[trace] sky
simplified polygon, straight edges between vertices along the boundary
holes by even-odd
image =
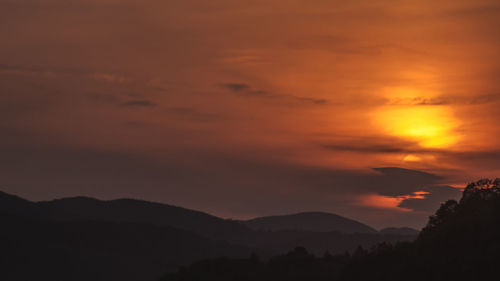
[[[392,0],[382,1],[360,0],[345,1],[335,0],[170,0],[0,0],[0,189],[35,201],[79,195],[108,199],[127,197],[166,203],[203,211],[226,218],[241,219],[306,211],[326,211],[353,218],[377,228],[389,226],[421,227],[444,200],[460,197],[460,188],[477,179],[500,176],[500,82],[500,3],[496,0]]]

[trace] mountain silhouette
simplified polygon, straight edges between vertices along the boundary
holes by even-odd
[[[180,266],[186,266],[197,260],[220,257],[233,258],[242,258],[254,253],[266,258],[285,252],[298,246],[303,246],[314,253],[321,254],[326,251],[334,253],[351,252],[360,246],[368,248],[380,243],[413,240],[417,236],[382,235],[365,226],[371,233],[349,233],[334,231],[330,228],[302,230],[259,231],[246,226],[241,222],[223,219],[201,212],[164,204],[130,199],[122,199],[105,201],[87,197],[77,197],[38,202],[33,202],[0,191],[0,250],[0,263],[4,267],[0,273],[0,281],[22,280],[39,281],[53,280],[76,281],[90,280],[99,281],[141,281],[156,280],[166,271],[174,271]],[[326,214],[327,218],[336,218],[340,216]],[[325,214],[310,213],[316,218]],[[356,227],[356,222],[344,219],[348,221]]]
[[[39,211],[37,207],[33,202],[23,199],[23,198],[0,191],[0,211],[8,213],[28,216],[33,217],[37,217],[42,216],[37,212]]]
[[[87,197],[80,197],[66,198],[49,201],[33,202],[11,195],[2,192],[0,195],[0,210],[11,213],[36,217],[45,218],[57,221],[69,221],[82,220],[152,224],[160,226],[167,226],[190,231],[211,238],[219,240],[227,240],[231,238],[243,235],[250,230],[236,221],[226,220],[201,212],[170,205],[131,199],[122,199],[107,201],[99,200]]]
[[[290,215],[272,216],[261,217],[245,221],[242,221],[243,224],[255,230],[268,231],[293,230],[298,230],[316,232],[330,232],[353,233],[369,233],[373,234],[378,232],[376,230],[362,223],[334,214],[322,212],[305,212]]]

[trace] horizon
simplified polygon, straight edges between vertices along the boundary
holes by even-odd
[[[397,226],[389,225],[384,227],[378,228],[372,226],[360,220],[355,219],[338,214],[329,212],[309,210],[306,210],[295,213],[270,214],[261,216],[244,218],[220,217],[205,211],[189,208],[190,207],[176,205],[165,202],[153,201],[135,198],[125,197],[105,199],[80,195],[69,197],[61,197],[44,200],[32,200],[28,198],[23,197],[17,194],[7,193],[0,189],[0,194],[2,193],[11,196],[17,197],[23,200],[26,200],[33,203],[39,203],[50,202],[59,200],[72,199],[77,199],[79,198],[95,200],[103,202],[107,202],[123,200],[130,200],[143,202],[147,203],[158,204],[164,205],[172,207],[181,208],[189,211],[200,212],[207,215],[219,218],[224,220],[239,221],[248,221],[261,218],[276,217],[287,216],[291,216],[305,214],[324,214],[338,216],[365,225],[378,231],[389,228],[409,228],[414,229],[414,228],[407,226]],[[416,229],[416,230],[420,231],[420,229]]]
[[[0,55],[0,187],[6,192],[36,201],[81,195],[96,198],[134,198],[185,207],[225,218],[247,218],[314,210],[346,216],[378,229],[391,226],[421,229],[443,201],[458,198],[467,183],[483,178],[494,178],[500,175],[500,116],[497,109],[500,102],[500,54],[500,3],[496,0],[419,1],[415,0],[356,1],[200,0],[171,1],[143,0],[66,0],[31,1],[0,0],[0,15],[2,19]]]

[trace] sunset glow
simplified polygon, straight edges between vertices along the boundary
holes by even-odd
[[[392,214],[395,224],[424,225],[432,210],[438,208],[441,201],[458,196],[456,188],[478,178],[500,176],[500,113],[500,70],[500,11],[498,0],[419,1],[415,0],[374,1],[191,0],[187,1],[79,0],[22,1],[0,0],[0,16],[7,25],[0,32],[0,131],[0,184],[7,191],[31,199],[45,200],[65,196],[84,195],[106,198],[128,197],[149,199],[209,212],[215,215],[234,218],[313,210],[341,213],[354,218],[369,216],[368,222],[377,227],[387,225],[387,214]]]
[[[378,114],[377,119],[379,123],[388,134],[418,142],[422,147],[431,148],[444,148],[449,147],[458,142],[459,136],[453,131],[458,127],[458,122],[451,113],[449,108],[441,106],[404,106],[402,107],[393,108],[391,107],[382,109]]]
[[[411,194],[402,196],[387,196],[375,194],[370,194],[360,197],[358,203],[365,206],[370,206],[372,207],[392,210],[403,212],[411,212],[412,210],[404,207],[400,207],[400,205],[404,200],[413,199],[425,199],[429,192],[423,191],[416,191]]]
[[[456,131],[460,123],[454,116],[452,108],[439,101],[439,94],[429,90],[419,90],[412,88],[397,87],[395,88],[388,88],[383,91],[383,95],[388,104],[383,106],[377,110],[375,116],[376,124],[384,130],[387,134],[416,142],[422,147],[427,148],[447,148],[452,146],[458,142],[460,138]]]
[[[412,162],[417,162],[422,161],[422,158],[417,155],[411,154],[407,154],[409,155],[405,156],[403,160],[405,161]]]

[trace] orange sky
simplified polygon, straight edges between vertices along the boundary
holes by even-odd
[[[454,189],[479,178],[500,176],[499,120],[500,85],[497,81],[500,74],[500,4],[495,0],[418,1],[414,0],[362,1],[249,0],[177,1],[60,0],[34,1],[0,0],[0,129],[2,135],[0,169],[2,189],[34,199],[45,199],[78,194],[104,198],[133,197],[170,203],[235,218],[315,210],[335,212],[379,227],[391,225],[422,226],[431,212],[446,198],[459,196]],[[372,170],[396,166],[401,169]]]

